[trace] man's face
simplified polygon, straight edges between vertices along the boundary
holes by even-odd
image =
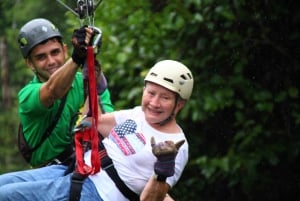
[[[175,106],[176,102],[176,97],[175,93],[159,85],[149,82],[147,82],[144,89],[142,99],[142,108],[145,114],[146,121],[150,124],[156,124],[163,121],[164,120],[169,117],[172,113],[176,114],[180,109],[182,106],[181,102]]]
[[[66,45],[62,45],[57,39],[52,39],[44,43],[38,45],[33,48],[27,60],[27,64],[35,73],[39,79],[39,80],[43,82],[49,79],[50,76],[59,68],[65,63],[65,60],[67,56],[67,49]]]

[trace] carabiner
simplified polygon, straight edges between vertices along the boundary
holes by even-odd
[[[102,33],[101,29],[98,28],[93,26],[89,26],[89,28],[90,28],[94,31],[95,35],[95,37],[93,41],[92,45],[94,52],[94,54],[98,54],[99,52],[99,50],[101,46]]]

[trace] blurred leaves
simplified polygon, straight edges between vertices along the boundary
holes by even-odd
[[[300,187],[299,160],[300,139],[299,130],[300,118],[299,95],[299,70],[300,6],[298,1],[224,0],[187,0],[113,1],[103,0],[95,14],[95,26],[100,27],[103,33],[101,54],[97,56],[101,61],[105,73],[108,79],[113,101],[117,109],[130,107],[140,104],[144,76],[149,68],[158,61],[164,59],[180,60],[190,68],[194,76],[195,84],[192,97],[178,116],[178,122],[185,132],[190,144],[190,159],[181,179],[171,192],[172,196],[177,200],[233,201],[240,200],[291,201],[300,199],[298,191]],[[5,0],[1,2],[0,24],[10,45],[8,50],[11,70],[11,83],[15,98],[18,90],[30,80],[31,73],[24,65],[15,40],[19,29],[25,22],[34,17],[45,17],[55,22],[65,35],[65,42],[68,43],[73,29],[80,25],[75,16],[50,0],[40,1],[27,0],[21,1],[9,1]],[[4,143],[1,148],[5,154],[0,156],[5,161],[2,171],[15,169],[19,162],[14,160],[16,149],[11,150],[12,139],[17,135],[14,126],[18,122],[15,102],[14,108],[2,109],[0,125],[4,128],[0,134],[0,140]]]

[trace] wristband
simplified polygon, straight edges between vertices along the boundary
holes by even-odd
[[[79,52],[79,50],[74,49],[72,54],[71,56],[73,61],[79,66],[81,66],[85,63],[86,57],[83,52]]]
[[[161,182],[165,182],[167,177],[160,175],[154,174],[154,178],[158,181]]]

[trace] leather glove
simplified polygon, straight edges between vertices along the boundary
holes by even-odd
[[[83,26],[79,29],[75,29],[73,33],[71,43],[72,41],[73,47],[73,51],[71,56],[74,62],[80,66],[81,65],[83,65],[86,59],[86,48],[87,44],[85,42],[86,34],[86,30],[84,29],[88,26],[84,25],[86,26]]]
[[[180,147],[184,144],[185,140],[178,141],[176,144],[172,141],[170,141],[160,142],[156,144],[154,137],[151,138],[152,153],[156,156],[157,160],[154,165],[154,171],[157,176],[159,181],[163,181],[168,177],[173,176],[175,172],[175,159],[177,154]]]

